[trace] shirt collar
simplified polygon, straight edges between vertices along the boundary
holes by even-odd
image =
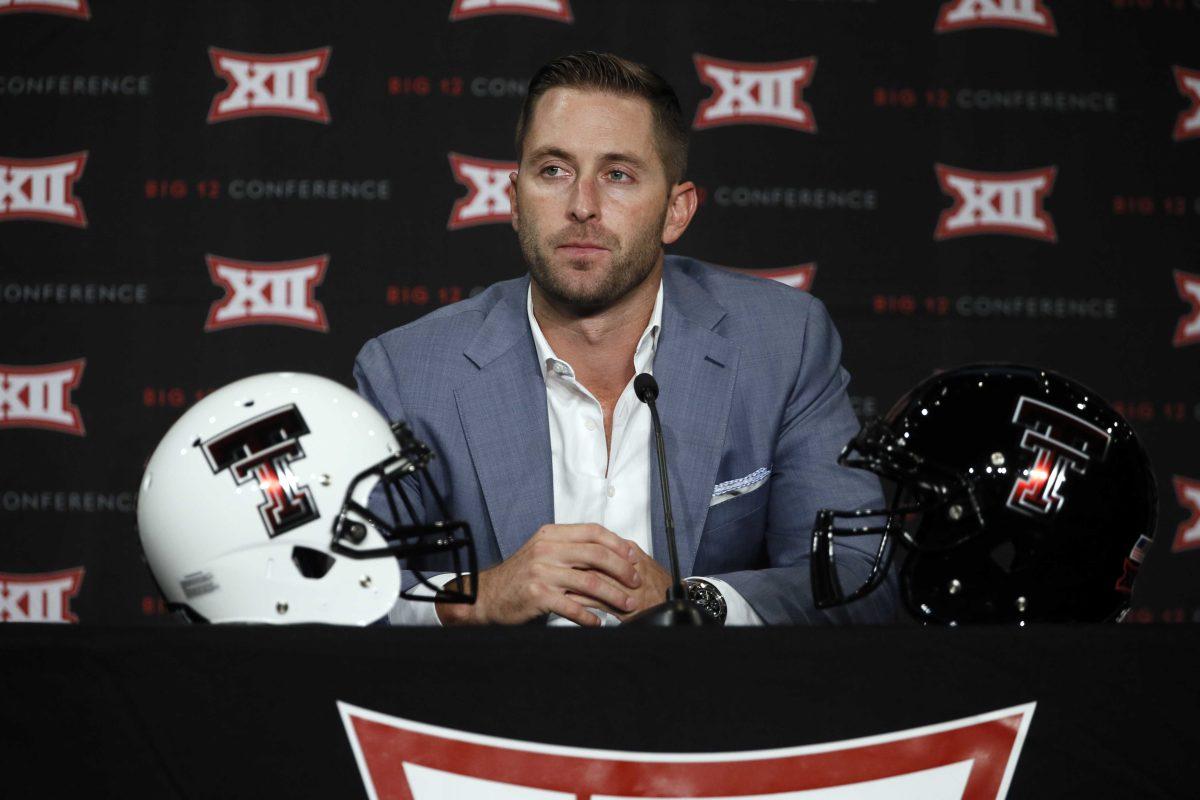
[[[534,315],[532,305],[532,281],[527,293],[527,315],[537,354],[545,379],[552,375],[574,378],[574,371],[570,364],[558,358],[545,337]],[[651,317],[639,340],[634,356],[635,373],[652,371],[653,358],[661,325],[663,301],[663,283],[660,279],[656,298]]]

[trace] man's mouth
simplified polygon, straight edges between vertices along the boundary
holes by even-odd
[[[578,241],[574,241],[559,245],[556,249],[571,257],[583,257],[602,254],[608,252],[608,248],[594,242]]]

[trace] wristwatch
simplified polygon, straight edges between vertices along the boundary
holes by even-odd
[[[705,580],[697,578],[689,578],[684,581],[687,592],[687,599],[718,624],[724,625],[727,614],[727,608],[725,600],[716,586]]]

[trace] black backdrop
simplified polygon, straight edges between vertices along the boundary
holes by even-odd
[[[577,49],[610,50],[649,64],[674,84],[689,115],[707,98],[742,115],[700,119],[693,133],[690,174],[704,193],[700,212],[675,252],[805,285],[828,305],[841,331],[859,413],[882,413],[904,390],[936,369],[979,360],[1014,360],[1057,369],[1089,385],[1123,410],[1146,440],[1160,486],[1160,526],[1136,594],[1140,620],[1200,619],[1200,379],[1200,44],[1200,2],[1185,0],[1012,1],[804,0],[752,3],[590,0],[423,0],[419,2],[4,2],[0,3],[0,477],[0,618],[127,622],[156,619],[161,611],[141,560],[132,511],[142,464],[170,423],[204,392],[247,374],[282,369],[310,371],[348,383],[352,358],[365,339],[524,270],[503,206],[470,180],[512,160],[512,128],[528,75],[548,58]],[[939,181],[939,163],[988,184],[1040,169],[1047,190],[1026,197],[1016,230],[1002,220],[963,232],[938,220],[958,206]],[[220,265],[244,264],[302,269],[295,296],[320,305],[223,320]],[[258,54],[299,63],[299,113],[261,105],[283,77],[250,88],[251,106],[231,115],[219,103],[238,99],[237,54]],[[743,71],[741,90],[724,90],[709,70],[713,58],[740,68],[794,69],[781,91]],[[78,408],[78,427],[65,409],[47,426],[29,408],[64,399]],[[790,92],[788,110],[751,108]],[[263,307],[285,295],[280,288],[254,295]]]

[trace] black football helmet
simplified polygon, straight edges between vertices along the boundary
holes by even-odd
[[[1080,384],[1053,372],[1020,365],[984,364],[962,367],[933,376],[904,396],[883,418],[868,421],[840,454],[839,464],[869,470],[896,485],[889,509],[851,511],[823,510],[818,513],[812,539],[812,586],[817,607],[824,608],[852,601],[870,592],[884,579],[897,541],[906,551],[900,571],[901,595],[914,617],[930,623],[1104,621],[1118,619],[1128,607],[1134,578],[1151,542],[1157,514],[1156,487],[1149,461],[1133,429],[1108,403]],[[864,584],[847,592],[839,582],[834,562],[833,536],[884,534],[873,571]],[[838,528],[838,520],[859,519],[859,527]]]

